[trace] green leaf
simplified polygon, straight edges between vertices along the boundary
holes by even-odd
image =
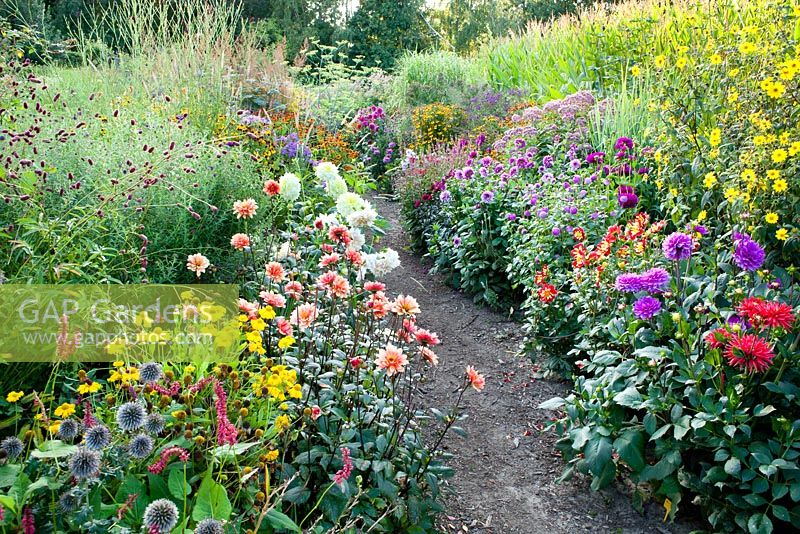
[[[641,407],[643,398],[635,386],[629,386],[628,388],[614,395],[614,402],[621,406],[637,409]]]
[[[558,397],[554,397],[542,403],[538,407],[539,409],[548,410],[555,410],[559,409],[565,405],[565,399]]]
[[[276,510],[273,508],[268,511],[265,518],[271,527],[278,529],[288,530],[300,534],[302,529],[289,517],[281,512]]]
[[[169,472],[168,481],[168,487],[171,494],[182,502],[191,492],[191,487],[185,479],[185,475],[182,469],[173,469]]]
[[[212,454],[216,458],[228,461],[232,461],[237,456],[243,453],[258,443],[255,442],[244,442],[240,443],[237,443],[233,445],[224,445],[216,447],[212,450]]]
[[[751,515],[747,524],[749,534],[770,534],[773,530],[773,525],[770,519],[763,513]]]
[[[593,475],[600,475],[603,471],[606,464],[611,461],[612,451],[612,447],[611,440],[604,436],[595,435],[586,445],[583,450],[586,462]]]
[[[21,470],[21,466],[16,464],[7,464],[0,467],[0,488],[4,488],[12,486],[16,480]]]
[[[724,465],[724,471],[728,474],[733,476],[738,475],[741,471],[741,463],[739,459],[734,457],[729,458]]]
[[[228,497],[225,488],[214,480],[212,471],[210,469],[206,474],[197,492],[195,503],[192,513],[192,518],[197,521],[208,518],[223,520],[229,519],[232,511],[232,506]]]
[[[41,444],[38,449],[31,452],[30,456],[36,458],[60,458],[72,455],[77,450],[77,446],[65,443],[59,440],[50,440]]]
[[[644,469],[646,465],[644,454],[644,436],[641,431],[632,429],[623,432],[613,443],[613,447],[618,453],[620,457],[633,471],[637,473]]]

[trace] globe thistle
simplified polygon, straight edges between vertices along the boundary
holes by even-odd
[[[163,374],[162,368],[160,364],[153,362],[148,362],[139,366],[139,378],[144,383],[153,383],[158,382],[162,378]]]
[[[163,533],[168,533],[177,525],[179,518],[179,513],[177,507],[172,501],[163,498],[154,501],[149,504],[145,510],[143,519],[145,527],[152,532]]]
[[[92,450],[100,450],[108,446],[111,441],[111,433],[107,427],[102,425],[95,425],[87,430],[84,436],[86,447]]]
[[[194,534],[224,534],[224,530],[222,522],[212,518],[208,518],[198,522],[194,530]]]
[[[147,415],[145,409],[141,404],[134,402],[129,402],[122,405],[117,409],[116,420],[118,425],[122,430],[130,432],[138,429],[143,426]]]
[[[132,438],[128,446],[128,451],[131,456],[135,458],[140,459],[147,457],[152,451],[154,446],[154,442],[152,438],[145,434],[138,434]]]
[[[60,422],[58,432],[58,437],[63,440],[67,441],[71,441],[75,439],[78,435],[80,431],[80,427],[79,422],[74,419],[66,419]]]
[[[68,492],[63,493],[59,499],[59,508],[62,512],[66,513],[70,513],[78,509],[80,505],[80,499],[70,491],[66,491]]]
[[[24,449],[24,445],[22,441],[15,436],[11,436],[4,439],[0,442],[0,449],[6,452],[7,456],[12,459],[18,457],[22,453]]]
[[[69,460],[69,468],[71,473],[75,478],[80,480],[89,478],[99,471],[101,461],[101,457],[100,453],[85,447],[79,447]]]
[[[144,424],[144,428],[148,433],[156,435],[160,434],[165,428],[166,422],[163,416],[157,413],[153,413],[148,415],[145,419]]]

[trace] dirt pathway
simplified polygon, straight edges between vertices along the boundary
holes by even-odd
[[[376,210],[393,224],[381,244],[398,250],[403,265],[384,280],[392,292],[414,295],[421,307],[420,325],[438,333],[442,342],[437,351],[441,361],[426,394],[426,405],[443,408],[450,406],[466,365],[473,365],[487,376],[487,384],[483,393],[466,394],[465,410],[470,416],[462,425],[468,434],[466,439],[451,433],[447,441],[456,475],[449,481],[445,515],[441,525],[442,532],[553,534],[583,532],[610,533],[661,533],[684,532],[688,529],[662,523],[663,508],[651,503],[642,517],[631,505],[629,498],[615,489],[595,493],[590,490],[588,480],[580,479],[558,484],[554,482],[563,469],[563,463],[555,454],[553,433],[542,431],[552,414],[536,408],[540,403],[567,390],[566,384],[533,378],[531,362],[513,356],[521,338],[521,327],[502,315],[474,305],[470,298],[445,285],[440,278],[429,274],[429,265],[408,251],[408,243],[400,223],[399,204],[375,197]]]

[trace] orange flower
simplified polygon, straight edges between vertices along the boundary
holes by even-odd
[[[401,349],[389,343],[386,348],[379,351],[376,362],[379,368],[385,370],[388,377],[404,371],[404,367],[408,362],[407,358]]]
[[[399,315],[407,315],[412,317],[420,313],[420,309],[416,300],[411,296],[405,296],[401,294],[395,300],[392,307],[393,312]]]
[[[280,263],[272,261],[268,263],[265,267],[266,275],[270,280],[275,282],[279,282],[283,280],[285,275],[284,269]]]
[[[476,391],[482,391],[485,386],[485,379],[483,375],[477,372],[477,370],[472,366],[467,366],[466,371],[467,378],[472,386]]]
[[[280,185],[278,181],[273,180],[269,180],[264,183],[263,192],[269,196],[274,196],[280,194]]]
[[[240,250],[244,250],[245,248],[250,246],[250,241],[249,237],[245,234],[241,233],[236,233],[238,234],[233,235],[231,239],[231,244],[235,249]]]
[[[421,356],[429,363],[432,365],[437,366],[439,362],[439,358],[434,351],[427,347],[421,347],[420,352]]]
[[[538,292],[538,297],[543,303],[548,304],[553,301],[558,293],[556,289],[553,285],[544,283],[539,289]]]
[[[319,311],[315,304],[307,303],[299,306],[293,311],[290,319],[290,323],[298,326],[301,328],[308,328],[318,318]]]
[[[252,198],[240,201],[235,201],[233,207],[233,211],[236,215],[237,219],[244,218],[244,219],[251,218],[255,215],[257,210],[258,206],[255,200]]]
[[[186,265],[188,270],[195,272],[198,278],[203,274],[210,265],[209,260],[203,255],[198,253],[193,255],[188,256]]]

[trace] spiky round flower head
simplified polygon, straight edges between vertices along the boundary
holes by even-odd
[[[208,518],[198,522],[194,530],[194,534],[224,534],[224,530],[222,522],[212,518]]]
[[[17,457],[22,453],[24,449],[24,445],[21,440],[14,436],[10,436],[0,441],[0,449],[6,452],[7,456],[12,459]]]
[[[132,438],[128,446],[128,451],[131,456],[135,458],[140,459],[147,457],[152,451],[154,446],[154,442],[152,438],[145,434],[138,434]]]
[[[116,420],[118,425],[122,430],[130,432],[141,428],[144,424],[147,415],[146,411],[142,405],[136,402],[129,402],[122,405],[117,409]]]
[[[101,450],[110,444],[111,440],[111,433],[106,426],[97,424],[88,429],[85,434],[84,437],[86,448],[93,450]]]
[[[159,381],[163,375],[163,371],[160,364],[153,362],[148,362],[139,366],[139,378],[144,383],[154,383]]]
[[[168,533],[177,525],[179,518],[179,513],[177,507],[171,500],[161,498],[154,501],[149,504],[145,510],[143,520],[144,526],[152,532],[164,533]]]
[[[59,499],[59,509],[65,513],[69,513],[77,510],[80,505],[80,499],[71,491],[67,491],[61,495]]]
[[[99,470],[101,462],[101,456],[99,452],[90,449],[86,447],[80,447],[75,452],[70,459],[69,464],[69,468],[71,473],[75,478],[80,480],[89,478],[95,475]]]
[[[160,434],[165,428],[166,422],[163,416],[157,413],[153,413],[146,416],[144,423],[144,428],[148,433],[156,435]]]
[[[71,441],[75,439],[78,435],[80,431],[80,425],[78,421],[72,418],[63,420],[60,424],[57,435],[61,439],[65,441]]]

